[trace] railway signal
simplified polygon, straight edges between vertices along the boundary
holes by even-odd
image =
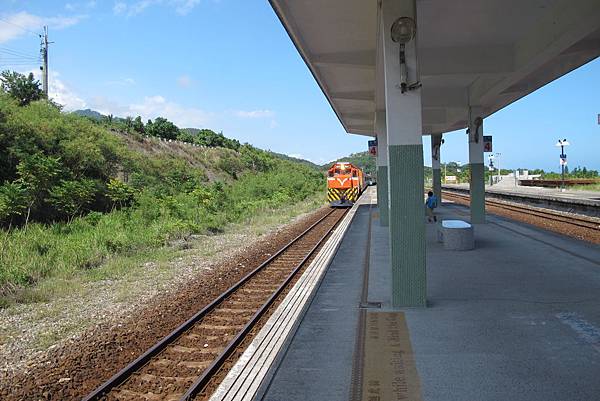
[[[561,191],[565,191],[565,176],[564,178],[565,171],[565,167],[567,164],[567,156],[564,151],[564,147],[570,145],[570,144],[565,137],[565,139],[559,139],[557,143],[554,145],[561,148],[560,160],[561,170]]]

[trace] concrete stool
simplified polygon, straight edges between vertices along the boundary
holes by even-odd
[[[443,220],[438,230],[438,241],[443,242],[444,244],[444,249],[451,250],[469,250],[474,249],[474,239],[473,226],[465,221],[459,220]]]

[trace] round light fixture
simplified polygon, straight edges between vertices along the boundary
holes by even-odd
[[[416,26],[415,22],[412,18],[408,17],[400,17],[392,24],[391,31],[391,37],[394,42],[402,44],[405,44],[409,42],[415,37],[416,31]]]

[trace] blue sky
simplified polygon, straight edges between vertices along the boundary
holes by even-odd
[[[262,148],[306,158],[322,163],[353,152],[366,150],[367,137],[347,135],[344,131],[266,0],[89,0],[77,1],[41,0],[0,0],[0,67],[26,71],[36,68],[33,60],[17,55],[37,56],[39,51],[39,38],[35,35],[43,24],[49,25],[52,43],[50,51],[51,94],[68,109],[89,108],[121,116],[141,114],[145,119],[164,115],[182,127],[207,127]],[[494,136],[495,151],[502,153],[501,166],[558,169],[558,150],[553,146],[558,138],[566,137],[572,144],[568,150],[570,167],[580,165],[600,169],[600,158],[595,155],[600,148],[600,127],[597,123],[597,115],[600,111],[600,60],[596,60],[487,118],[483,129]],[[442,160],[467,162],[467,141],[463,131],[446,134]],[[430,164],[428,136],[424,138],[426,164]]]

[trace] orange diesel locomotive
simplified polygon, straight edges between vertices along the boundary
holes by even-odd
[[[366,186],[364,174],[361,169],[348,162],[335,162],[328,171],[327,181],[328,189],[328,199],[332,207],[347,207],[351,206],[355,203]]]

